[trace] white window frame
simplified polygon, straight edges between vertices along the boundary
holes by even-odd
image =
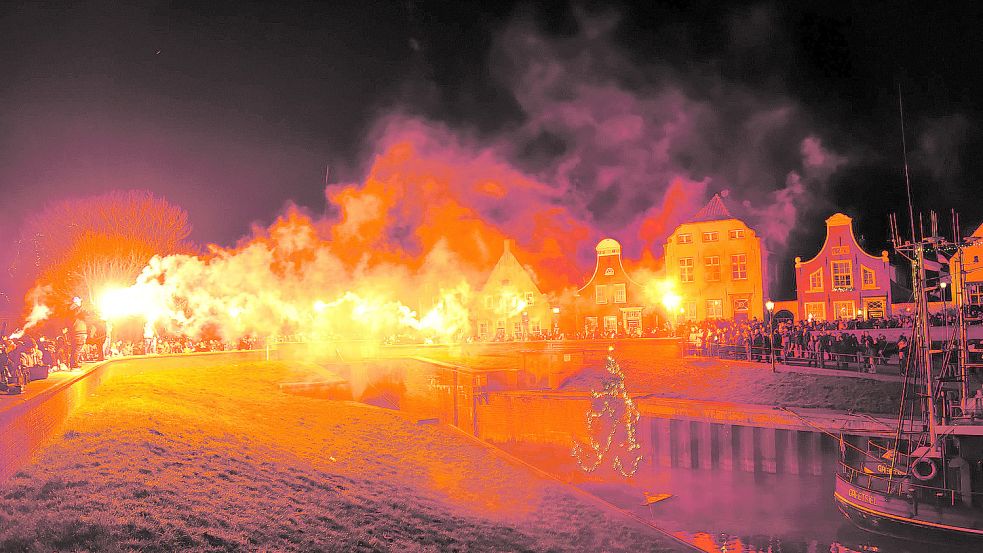
[[[809,313],[813,315],[813,320],[825,321],[828,320],[826,316],[826,302],[805,302],[803,309],[806,320],[808,320]]]
[[[614,289],[614,295],[613,302],[617,304],[623,304],[627,302],[626,289],[626,284],[622,283],[618,283],[613,285]]]
[[[852,260],[831,260],[831,280],[833,289],[853,290]],[[842,270],[845,266],[845,271]]]
[[[833,310],[836,319],[848,320],[855,319],[857,314],[855,301],[851,300],[843,300],[841,301],[836,301],[832,302]]]
[[[525,295],[525,301],[527,306],[531,306],[534,305],[535,297],[533,296],[535,296],[533,292],[526,292]]]
[[[614,315],[603,316],[603,328],[604,332],[610,332],[618,330],[618,317]]]
[[[595,304],[607,304],[606,285],[595,285]]]
[[[744,253],[731,254],[732,274],[732,280],[747,280],[748,278],[747,255]]]
[[[707,299],[705,304],[706,308],[706,319],[723,319],[723,304],[721,299]]]
[[[808,291],[813,292],[820,292],[824,290],[824,279],[823,268],[821,267],[809,274],[809,287]],[[818,286],[816,286],[817,280],[818,282]]]
[[[715,242],[719,241],[719,231],[706,231],[702,233],[702,242]]]
[[[689,257],[679,259],[680,282],[694,282],[695,277],[694,272],[694,258]]]
[[[866,266],[861,264],[862,288],[866,290],[873,289],[877,289],[877,283],[876,274],[874,270]],[[868,282],[868,276],[870,277]]]
[[[677,244],[691,244],[693,241],[692,233],[682,233],[677,236]]]
[[[704,258],[705,270],[705,278],[707,282],[717,282],[721,280],[720,256],[714,255],[712,256],[707,256]]]
[[[729,232],[729,239],[741,239],[745,238],[745,233],[744,229],[731,229]]]
[[[698,316],[697,309],[697,302],[694,300],[687,300],[683,305],[683,314],[685,319],[689,321],[693,321],[697,320]]]

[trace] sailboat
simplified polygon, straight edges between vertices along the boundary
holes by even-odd
[[[982,368],[969,362],[966,321],[963,249],[973,240],[959,240],[955,213],[952,242],[938,236],[937,217],[932,213],[930,234],[916,241],[912,227],[912,240],[902,242],[895,217],[891,218],[892,238],[896,252],[911,261],[915,318],[912,330],[910,354],[902,365],[904,378],[897,426],[891,438],[870,438],[863,447],[840,438],[841,459],[835,478],[834,499],[840,512],[856,525],[872,532],[922,541],[950,543],[954,541],[979,540],[983,549],[983,392],[974,391],[970,370]],[[945,329],[930,327],[929,295],[944,287],[933,271],[940,259],[954,258],[959,269],[953,276],[953,307],[957,315],[956,324]],[[942,335],[933,339],[933,330]]]

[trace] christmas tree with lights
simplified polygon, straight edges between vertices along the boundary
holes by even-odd
[[[572,453],[581,469],[588,473],[592,472],[602,465],[606,457],[612,457],[612,467],[627,478],[633,476],[637,470],[642,457],[636,435],[639,412],[626,390],[624,383],[625,377],[619,365],[614,358],[612,345],[605,366],[607,373],[602,380],[602,390],[591,390],[591,407],[586,414],[588,445],[576,441]]]

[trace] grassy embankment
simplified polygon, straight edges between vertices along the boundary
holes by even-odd
[[[0,551],[94,550],[176,551],[180,550],[479,551],[569,551],[672,550],[675,544],[650,528],[604,511],[562,486],[508,461],[446,428],[434,425],[417,425],[394,412],[350,402],[328,401],[282,394],[276,383],[318,377],[314,368],[255,362],[223,366],[214,357],[129,361],[69,418],[63,431],[44,448],[37,459],[0,488]]]

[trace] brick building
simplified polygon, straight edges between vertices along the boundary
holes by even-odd
[[[804,261],[798,256],[795,260],[796,294],[800,317],[809,320],[863,319],[887,317],[891,315],[891,283],[894,278],[894,269],[889,263],[887,251],[882,251],[880,256],[871,255],[863,250],[858,243],[853,232],[852,219],[843,213],[836,213],[826,220],[827,234],[821,250],[811,259]]]
[[[621,246],[615,239],[607,238],[600,241],[595,249],[597,255],[594,273],[584,287],[577,291],[574,303],[577,332],[594,333],[632,333],[643,330],[643,313],[646,309],[642,286],[630,278],[622,265]]]

